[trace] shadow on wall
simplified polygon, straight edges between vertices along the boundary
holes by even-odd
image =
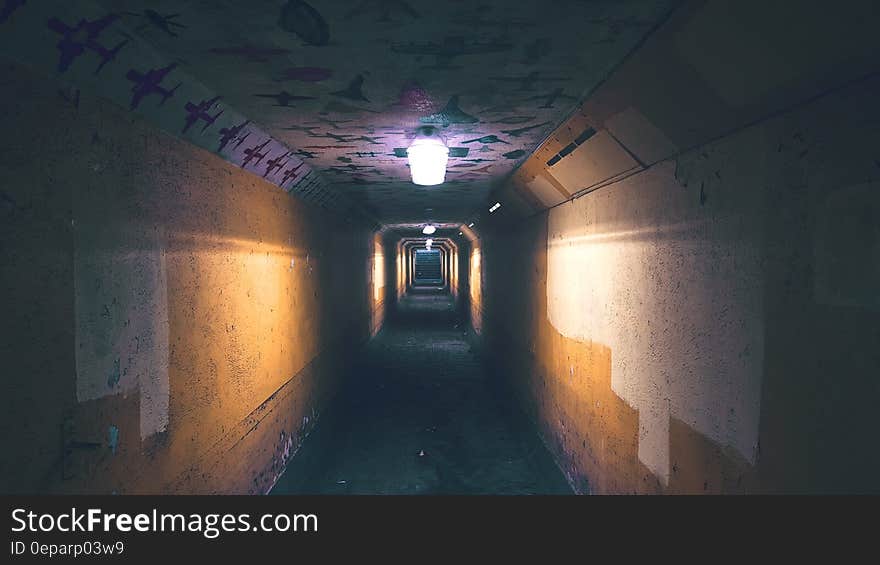
[[[0,148],[0,168],[9,173],[3,199],[16,205],[4,209],[4,272],[10,307],[4,332],[11,406],[4,411],[2,423],[11,457],[0,462],[0,475],[11,492],[184,493],[257,493],[268,491],[334,391],[344,363],[338,350],[355,347],[370,336],[372,293],[368,272],[340,272],[340,265],[371,264],[371,231],[337,224],[334,218],[200,149],[158,131],[113,106],[83,95],[77,108],[59,104],[55,86],[12,65],[5,72],[4,102],[15,130],[29,133]]]
[[[878,84],[864,84],[700,148],[552,210],[513,233],[482,235],[491,293],[486,294],[486,338],[495,362],[508,371],[564,470],[580,492],[875,492],[880,463],[873,445],[873,408],[880,399],[875,376],[880,368],[880,305],[871,289],[880,286],[876,255],[880,245],[880,173],[870,148],[878,145],[877,130],[865,125]]]

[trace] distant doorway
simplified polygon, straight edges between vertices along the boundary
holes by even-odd
[[[444,284],[442,273],[442,260],[440,250],[432,249],[433,250],[421,249],[415,251],[415,270],[414,285],[433,285],[435,286]]]

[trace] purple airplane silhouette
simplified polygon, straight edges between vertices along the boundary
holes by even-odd
[[[151,69],[144,74],[142,74],[132,69],[126,74],[126,78],[136,84],[132,88],[133,95],[130,107],[132,110],[136,108],[144,97],[153,93],[160,95],[163,98],[159,105],[164,104],[174,93],[181,84],[181,82],[169,90],[161,86],[162,81],[177,65],[177,63],[173,63],[166,67],[158,69]]]

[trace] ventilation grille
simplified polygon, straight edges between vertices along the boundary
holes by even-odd
[[[590,127],[585,130],[572,142],[559,151],[559,152],[547,161],[547,166],[551,167],[559,162],[563,158],[571,153],[580,145],[588,140],[596,134],[596,130]]]

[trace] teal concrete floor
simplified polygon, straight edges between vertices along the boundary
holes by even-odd
[[[566,494],[572,492],[532,426],[515,406],[511,406],[497,379],[490,378],[481,365],[465,325],[454,310],[451,296],[441,290],[424,288],[409,292],[380,334],[368,344],[334,404],[305,441],[272,492],[278,494]]]

